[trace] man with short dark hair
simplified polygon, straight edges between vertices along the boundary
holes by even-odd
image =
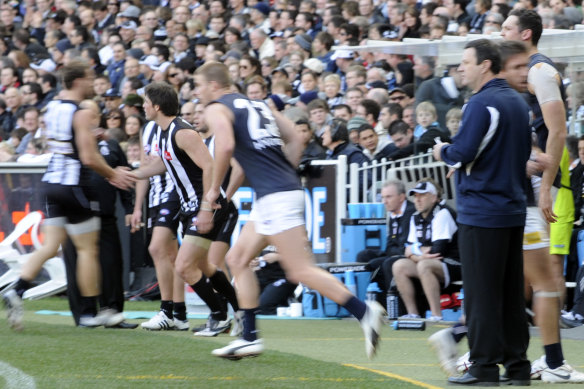
[[[204,142],[191,125],[177,116],[180,108],[177,94],[171,85],[159,81],[148,85],[145,90],[144,109],[147,119],[156,122],[160,128],[158,132],[158,147],[160,151],[160,157],[151,160],[149,164],[132,172],[137,179],[144,179],[167,172],[170,176],[179,195],[181,206],[180,219],[183,226],[183,239],[176,258],[175,268],[179,276],[188,283],[207,305],[212,312],[205,329],[194,334],[201,336],[215,336],[227,330],[231,325],[231,320],[227,315],[226,308],[215,294],[213,288],[226,298],[236,313],[239,309],[234,290],[224,273],[207,260],[208,250],[212,242],[218,235],[227,215],[225,211],[227,204],[222,195],[216,200],[226,207],[214,212],[210,204],[202,198],[210,184],[213,160]]]
[[[387,158],[392,152],[396,150],[396,146],[391,143],[387,136],[382,137],[380,138],[371,125],[365,124],[360,127],[358,131],[359,143],[363,150],[363,153],[371,160],[381,161],[383,158]]]
[[[465,310],[472,367],[462,376],[449,378],[449,384],[499,386],[499,368],[497,363],[501,363],[506,367],[505,377],[517,385],[529,385],[530,365],[526,355],[529,339],[523,285],[522,241],[526,215],[525,184],[526,165],[531,151],[530,111],[519,94],[504,80],[496,77],[501,69],[501,57],[495,44],[485,39],[477,39],[466,44],[459,69],[463,83],[475,93],[468,102],[464,111],[460,128],[453,144],[441,143],[434,146],[434,156],[456,170],[459,246],[465,295]]]

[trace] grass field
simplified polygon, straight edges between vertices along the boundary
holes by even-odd
[[[218,388],[227,387],[250,388],[400,388],[434,388],[446,386],[445,378],[425,341],[429,335],[444,326],[432,326],[426,331],[394,331],[388,327],[384,330],[379,355],[372,361],[366,359],[362,334],[356,320],[259,320],[259,327],[267,348],[266,353],[257,358],[238,361],[229,361],[211,357],[210,351],[229,342],[232,338],[224,335],[214,338],[195,338],[190,332],[148,332],[139,328],[135,330],[87,329],[75,328],[71,317],[38,315],[34,312],[43,309],[67,311],[67,301],[61,298],[51,298],[33,302],[25,301],[25,330],[19,333],[9,330],[3,312],[0,321],[0,374],[9,382],[17,381],[14,388],[25,389],[32,380],[24,375],[32,377],[36,388]],[[584,356],[582,352],[582,340],[567,340],[564,345],[565,354],[573,366],[584,370]],[[131,302],[126,305],[126,311],[157,311],[158,302]],[[538,338],[533,338],[529,356],[534,359],[541,355],[541,345]],[[203,323],[203,319],[190,321],[193,324]],[[540,389],[549,386],[535,382]]]

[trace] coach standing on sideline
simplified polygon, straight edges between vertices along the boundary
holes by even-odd
[[[523,293],[523,272],[522,241],[526,215],[525,170],[531,148],[530,121],[529,108],[520,95],[511,88],[506,81],[496,76],[501,69],[501,57],[495,44],[483,38],[467,43],[459,69],[464,83],[475,93],[465,107],[460,129],[452,144],[441,143],[434,147],[434,157],[457,169],[456,179],[459,240],[465,296],[465,310],[469,332],[470,360],[475,362],[464,376],[448,378],[451,384],[493,386],[499,386],[499,363],[505,365],[507,377],[515,384],[529,384],[530,366],[526,356],[529,338]]]

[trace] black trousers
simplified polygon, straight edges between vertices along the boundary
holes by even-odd
[[[470,360],[474,362],[469,371],[472,375],[484,381],[499,381],[499,369],[497,364],[503,364],[509,377],[513,379],[530,379],[530,364],[526,357],[529,340],[528,324],[525,309],[522,244],[523,240],[523,227],[499,228],[486,228],[464,225],[459,226],[459,249],[461,254],[465,301],[465,310],[468,329],[468,339],[470,351]]]
[[[269,315],[274,315],[277,311],[277,307],[283,307],[288,306],[288,299],[294,295],[294,291],[298,284],[293,284],[285,280],[280,280],[266,285],[262,290],[260,296],[260,303],[259,310],[260,314]]]
[[[574,304],[572,310],[577,313],[584,316],[584,266],[581,266],[578,271],[576,277],[576,284],[574,298]]]
[[[116,221],[116,217],[102,217],[99,241],[99,258],[101,269],[101,294],[99,298],[99,303],[100,307],[106,307],[114,309],[119,312],[123,312],[124,303],[123,276],[123,261],[121,245]],[[64,250],[64,255],[68,284],[68,289],[67,293],[70,307],[76,325],[78,325],[80,316],[89,307],[84,307],[79,290],[76,276],[77,254],[74,246],[69,239]]]

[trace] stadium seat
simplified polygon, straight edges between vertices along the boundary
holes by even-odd
[[[53,257],[46,262],[43,267],[47,272],[50,278],[50,279],[42,284],[28,290],[24,293],[23,298],[32,300],[39,299],[63,292],[67,289],[67,282],[65,264],[61,257]]]

